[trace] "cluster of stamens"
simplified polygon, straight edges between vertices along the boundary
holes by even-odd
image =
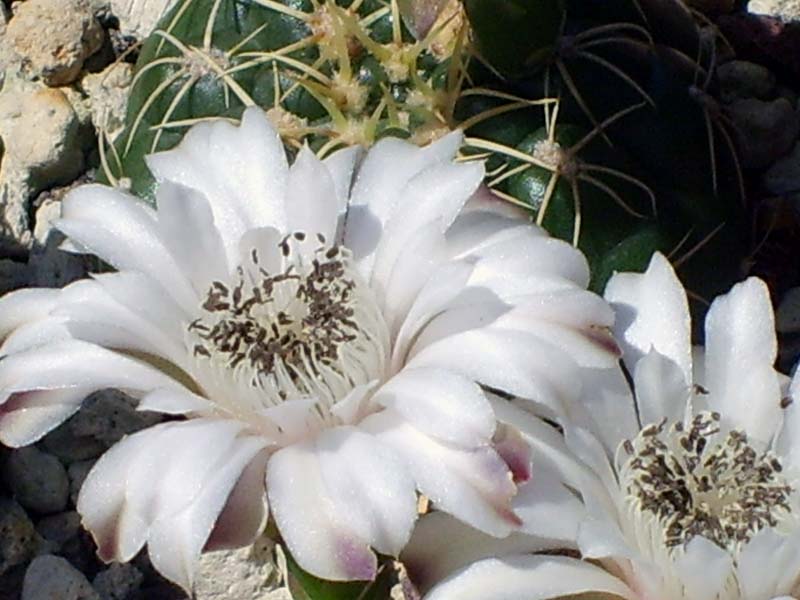
[[[704,412],[693,417],[691,421],[674,423],[667,429],[665,421],[645,427],[633,441],[625,441],[623,447],[630,457],[622,468],[622,482],[630,499],[639,511],[654,515],[663,528],[665,544],[671,548],[684,546],[696,536],[703,536],[724,549],[733,551],[763,528],[776,526],[782,517],[790,512],[789,498],[793,490],[782,475],[781,462],[770,452],[757,452],[748,441],[746,434],[739,431],[720,432],[720,414]]]
[[[302,393],[313,393],[309,381],[318,380],[322,370],[335,371],[344,378],[339,363],[343,346],[356,340],[359,333],[354,298],[355,282],[347,276],[349,255],[347,251],[337,246],[326,246],[324,238],[319,235],[319,246],[308,261],[293,260],[291,242],[306,242],[306,234],[299,232],[286,237],[279,245],[284,267],[281,272],[269,272],[260,266],[258,253],[254,249],[251,254],[254,269],[239,269],[235,282],[231,286],[219,281],[212,282],[202,305],[204,316],[193,321],[188,328],[194,336],[193,352],[195,356],[222,361],[228,369],[246,371],[253,386],[279,388],[286,386],[275,385],[275,377],[291,380],[292,387]],[[286,392],[279,392],[283,400]]]

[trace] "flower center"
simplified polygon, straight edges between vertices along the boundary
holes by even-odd
[[[263,393],[264,407],[275,406],[287,400],[312,397],[317,399],[319,405],[329,407],[355,387],[382,376],[385,357],[386,333],[381,314],[368,287],[360,279],[352,266],[350,252],[342,247],[326,245],[323,236],[317,236],[318,245],[310,251],[306,247],[310,241],[304,232],[296,232],[284,238],[276,247],[276,254],[268,259],[271,267],[261,261],[257,251],[253,250],[250,255],[251,264],[239,268],[232,282],[213,281],[202,305],[202,315],[188,326],[194,354],[232,372]]]
[[[633,441],[626,441],[623,446],[630,457],[622,468],[621,483],[633,505],[641,512],[653,515],[663,528],[665,544],[670,548],[685,546],[697,535],[703,536],[732,553],[764,527],[773,527],[790,512],[789,498],[793,490],[783,476],[781,462],[770,452],[759,453],[749,443],[745,433],[734,430],[724,434],[720,430],[718,413],[702,412],[687,423],[674,423],[667,430],[665,422],[646,426]]]

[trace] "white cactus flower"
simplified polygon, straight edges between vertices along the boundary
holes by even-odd
[[[605,293],[618,314],[615,328],[635,390],[631,397],[620,372],[587,372],[598,384],[599,393],[584,396],[586,411],[565,427],[565,446],[559,449],[560,477],[579,494],[561,510],[563,528],[573,528],[575,539],[561,547],[578,550],[584,559],[534,555],[542,546],[541,540],[527,535],[514,547],[506,542],[493,542],[444,515],[421,522],[407,550],[410,562],[424,564],[432,539],[439,539],[447,528],[452,545],[468,535],[475,540],[470,556],[439,565],[428,600],[457,599],[556,598],[566,594],[595,593],[598,597],[637,600],[788,600],[800,598],[800,406],[800,375],[789,381],[774,369],[777,351],[773,313],[766,284],[751,277],[714,301],[706,317],[705,348],[691,348],[687,296],[668,261],[657,253],[644,274],[619,273],[610,280]],[[533,521],[521,529],[541,534]],[[515,503],[530,494],[522,487]]]
[[[93,253],[116,269],[56,290],[23,290],[0,299],[0,441],[11,446],[29,445],[74,413],[85,396],[101,388],[118,387],[140,398],[139,408],[182,417],[126,437],[99,459],[82,488],[77,507],[104,560],[129,561],[146,543],[155,568],[189,590],[197,557],[203,549],[248,545],[260,531],[269,510],[286,545],[304,570],[330,580],[372,579],[376,574],[376,552],[397,556],[417,519],[417,490],[441,509],[493,536],[506,536],[520,524],[511,504],[518,482],[529,478],[528,450],[499,425],[484,389],[489,387],[547,405],[574,382],[580,364],[606,368],[617,360],[610,337],[611,309],[586,289],[589,268],[580,253],[531,225],[476,206],[464,207],[484,176],[482,164],[453,162],[462,135],[452,134],[423,149],[393,138],[379,142],[360,162],[358,149],[342,150],[321,162],[305,147],[290,168],[280,140],[259,108],[247,109],[239,128],[223,121],[195,125],[176,149],[150,156],[147,163],[159,182],[155,210],[124,192],[99,185],[86,185],[68,194],[58,226],[74,251]]]

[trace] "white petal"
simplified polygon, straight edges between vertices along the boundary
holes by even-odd
[[[377,280],[373,282],[377,292],[384,300],[384,316],[392,331],[398,330],[420,290],[445,259],[444,238],[438,225],[432,223],[423,227],[409,240],[404,252],[397,260],[388,278],[384,281]]]
[[[421,518],[415,527],[412,537],[402,554],[401,559],[415,585],[424,592],[453,572],[483,558],[547,550],[557,547],[559,543],[552,540],[515,532],[504,538],[493,537],[474,529],[443,512],[436,511]]]
[[[606,594],[632,600],[637,596],[621,581],[600,568],[585,562],[565,557],[547,556],[515,555],[499,559],[492,558],[477,562],[450,577],[425,596],[425,600],[546,600],[587,593]]]
[[[561,547],[574,547],[579,525],[585,514],[585,509],[581,501],[562,483],[563,479],[558,473],[547,466],[534,461],[532,476],[529,482],[521,486],[513,502],[515,511],[523,522],[520,530],[527,534],[553,540],[559,540]]]
[[[198,296],[204,296],[213,280],[227,280],[228,273],[236,266],[227,262],[222,239],[214,221],[213,214],[207,198],[202,194],[188,187],[168,181],[162,181],[157,188],[158,226],[162,238],[183,271],[191,281]]]
[[[385,138],[374,145],[365,158],[360,168],[351,194],[344,236],[345,245],[352,250],[364,277],[368,279],[371,273],[377,242],[376,231],[380,232],[401,199],[401,193],[410,179],[428,167],[453,159],[463,137],[460,132],[453,132],[424,148],[396,138]]]
[[[336,196],[338,212],[340,214],[345,212],[349,199],[353,176],[357,162],[362,155],[363,149],[358,146],[352,146],[333,153],[322,161],[327,168],[334,184]]]
[[[370,435],[349,427],[340,427],[324,431],[316,440],[316,451],[323,480],[329,495],[346,526],[382,554],[397,556],[409,537],[417,515],[415,485],[404,464],[395,453]]]
[[[486,445],[494,434],[495,424],[494,413],[480,387],[471,380],[447,370],[431,368],[419,368],[403,370],[378,390],[373,398],[375,402],[395,410],[417,429],[441,440],[466,448]]]
[[[137,410],[157,412],[174,415],[197,414],[210,415],[215,407],[214,403],[187,390],[167,389],[158,389],[147,394],[142,398],[137,406]]]
[[[734,286],[729,293],[714,300],[706,318],[706,379],[710,395],[707,399],[711,407],[721,413],[723,422],[746,431],[758,440],[769,441],[777,426],[780,412],[779,403],[781,396],[780,381],[773,367],[777,353],[773,313],[768,290],[762,280],[751,278]]]
[[[618,559],[624,559],[639,558],[639,553],[636,549],[631,547],[613,517],[604,519],[595,517],[587,517],[579,525],[576,540],[582,556],[589,559],[603,559],[607,558]]]
[[[730,554],[709,540],[699,535],[693,538],[686,546],[685,550],[675,561],[675,567],[680,575],[680,579],[684,586],[686,596],[695,600],[716,600],[724,587],[726,579],[730,576],[733,565],[733,560]],[[754,598],[757,596],[744,592],[742,598]]]
[[[62,423],[78,410],[84,398],[94,391],[92,388],[78,387],[59,390],[37,391],[24,392],[12,395],[6,402],[0,405],[0,442],[10,447],[21,447],[33,443]]]
[[[337,513],[324,484],[319,462],[312,442],[303,442],[286,447],[276,452],[269,461],[267,469],[267,492],[274,519],[293,557],[303,569],[318,577],[331,580],[373,580],[377,571],[377,560],[367,542],[346,526],[341,516]]]
[[[654,423],[658,423],[666,418],[668,422],[676,422],[682,419],[686,409],[686,404],[690,397],[690,382],[686,381],[684,372],[673,360],[659,353],[656,349],[652,349],[641,358],[636,365],[634,375],[634,382],[636,397],[641,422],[643,426]]]
[[[180,383],[145,363],[85,342],[74,340],[65,340],[5,357],[0,363],[0,402],[4,402],[8,395],[19,392],[85,387],[95,390],[114,387],[139,392],[148,391],[161,387],[184,389]]]
[[[265,525],[268,514],[265,481],[266,466],[270,453],[266,449],[259,452],[246,466],[229,495],[224,507],[217,518],[213,529],[202,551],[211,551],[249,546],[255,541]]]
[[[451,514],[475,527],[492,535],[505,536],[521,524],[511,507],[511,500],[516,492],[508,466],[491,447],[463,450],[440,443],[424,434],[406,422],[394,411],[386,409],[362,421],[362,428],[375,434],[377,438],[385,442],[401,455],[416,481],[418,489],[432,500],[438,508]]]
[[[322,234],[328,243],[334,243],[338,220],[339,208],[336,198],[336,189],[328,169],[311,151],[307,146],[303,146],[289,172],[286,208],[289,232],[302,231],[312,236]]]
[[[516,274],[520,276],[538,276],[551,275],[566,279],[583,288],[588,285],[590,277],[588,263],[583,255],[576,249],[562,240],[540,236],[531,227],[526,227],[519,235],[490,244],[471,252],[468,256],[481,258],[476,267],[475,277],[488,276],[502,272]]]
[[[53,343],[57,341],[74,339],[73,335],[66,326],[64,317],[47,317],[22,325],[13,331],[0,346],[0,357],[28,350],[37,346]]]
[[[656,253],[652,258],[645,274],[627,273],[617,273],[608,281],[604,297],[615,307],[617,319],[614,331],[624,350],[624,362],[632,373],[639,359],[653,347],[659,352],[674,361],[684,373],[687,381],[692,380],[691,341],[691,324],[686,294],[672,267],[663,255]]]
[[[536,336],[569,354],[580,366],[590,368],[610,368],[616,366],[621,352],[610,332],[597,324],[585,328],[544,320],[537,310],[535,304],[531,307],[526,303],[516,307],[499,317],[495,323],[497,327],[519,331]]]
[[[431,276],[415,297],[413,302],[402,322],[393,345],[392,351],[393,355],[392,360],[393,368],[399,370],[406,361],[410,344],[415,340],[421,328],[425,326],[431,319],[444,310],[447,304],[460,294],[466,285],[474,266],[465,262],[448,262],[441,265]]]
[[[787,536],[770,528],[765,528],[758,532],[743,547],[737,560],[737,575],[743,598],[762,598],[788,591],[795,582],[797,574],[799,544],[795,534]],[[789,567],[794,567],[795,571],[787,572]],[[765,568],[765,561],[768,561],[769,568]],[[783,589],[778,588],[782,583]]]
[[[791,402],[783,411],[783,421],[781,430],[778,435],[775,444],[775,449],[781,459],[790,463],[796,468],[800,468],[800,370],[797,370],[792,378],[788,393],[788,397]]]
[[[632,439],[637,435],[640,429],[637,418],[636,407],[628,382],[619,366],[618,366],[611,369],[582,369],[581,374],[583,381],[583,391],[580,401],[569,416],[570,420],[579,426],[590,431],[602,442],[607,454],[612,456],[623,440]]]
[[[541,229],[529,223],[516,219],[505,217],[493,212],[479,211],[462,212],[447,231],[446,237],[450,256],[456,259],[472,255],[481,249],[496,243],[524,235],[536,235],[547,237],[546,233]]]
[[[120,350],[133,351],[161,357],[184,368],[188,354],[182,328],[188,321],[160,288],[145,276],[138,273],[124,272],[103,276],[96,281],[80,280],[64,288],[58,307],[51,312],[56,317],[62,318],[67,329],[73,337],[102,346]],[[109,295],[109,291],[123,299],[124,305]],[[163,316],[174,316],[176,320],[166,320]]]
[[[200,554],[242,473],[264,446],[264,440],[254,437],[244,437],[236,440],[232,448],[220,457],[203,457],[212,462],[213,468],[199,484],[197,492],[193,494],[193,487],[187,484],[188,494],[184,494],[183,507],[177,511],[167,511],[165,503],[150,528],[148,539],[148,554],[153,565],[162,575],[189,591],[193,586],[195,566]],[[237,526],[241,528],[236,534],[246,542],[254,539],[264,515],[253,509],[253,505],[264,508],[264,485],[249,487],[242,492],[251,494],[245,507],[251,510],[239,513]],[[256,464],[263,482],[266,461],[260,459]],[[186,471],[175,473],[176,478],[186,477]],[[204,438],[202,443],[211,443],[213,438]]]
[[[47,315],[56,303],[60,290],[54,289],[38,288],[36,289],[24,289],[5,294],[0,300],[0,341],[4,340],[13,330],[25,324],[43,317]]]
[[[148,166],[158,180],[167,180],[196,189],[207,197],[224,242],[230,265],[235,262],[237,243],[244,231],[257,227],[270,226],[283,231],[286,227],[285,198],[288,170],[285,152],[278,136],[261,109],[255,107],[245,110],[239,127],[221,120],[210,123],[201,123],[192,127],[177,147],[169,151],[147,156]]]
[[[76,243],[120,270],[138,271],[151,277],[160,284],[187,310],[193,310],[197,304],[197,296],[188,279],[170,253],[160,235],[154,211],[138,199],[111,188],[94,184],[81,186],[69,192],[62,203],[62,218],[54,225]]]
[[[537,338],[514,331],[485,328],[463,332],[441,340],[419,350],[408,363],[409,367],[438,367],[452,370],[487,386],[504,391],[512,395],[532,400],[548,407],[558,414],[563,412],[565,403],[570,403],[577,399],[581,390],[581,381],[577,367],[570,357],[555,347],[544,344]]]
[[[230,493],[245,468],[264,446],[264,440],[252,437],[237,437],[243,425],[232,421],[194,419],[189,421],[165,423],[126,437],[100,458],[88,475],[82,487],[77,506],[84,523],[97,542],[99,556],[104,560],[129,561],[147,541],[153,565],[165,576],[188,590],[191,586],[194,564]]]
[[[481,181],[484,173],[483,165],[479,163],[463,164],[444,163],[430,167],[412,179],[402,194],[404,199],[385,224],[383,234],[377,250],[373,276],[381,281],[386,281],[399,256],[407,250],[406,245],[418,230],[431,223],[437,223],[441,233],[445,232]]]

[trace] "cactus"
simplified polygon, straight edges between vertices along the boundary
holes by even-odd
[[[533,218],[555,235],[578,245],[588,256],[593,272],[592,286],[600,292],[614,270],[642,270],[655,249],[671,255],[697,298],[714,296],[729,285],[748,249],[741,244],[746,216],[744,186],[727,120],[714,99],[714,66],[727,47],[700,14],[694,13],[676,0],[510,0],[506,4],[509,22],[502,37],[480,18],[496,4],[490,0],[464,0],[474,29],[476,59],[470,65],[471,88],[463,91],[455,112],[456,119],[467,126],[467,154],[489,159],[488,185],[499,195],[530,210]],[[532,101],[545,98],[558,101],[534,107]]]
[[[451,10],[416,40],[401,19],[398,1],[360,0],[181,0],[159,23],[156,31],[145,41],[137,65],[127,108],[126,128],[112,145],[106,139],[101,145],[104,178],[112,184],[129,183],[137,195],[151,200],[153,181],[142,159],[147,154],[174,146],[192,123],[208,119],[237,119],[246,105],[262,105],[291,150],[307,143],[322,156],[342,145],[370,144],[384,135],[403,136],[423,144],[447,132],[457,92],[465,22],[459,10]]]

